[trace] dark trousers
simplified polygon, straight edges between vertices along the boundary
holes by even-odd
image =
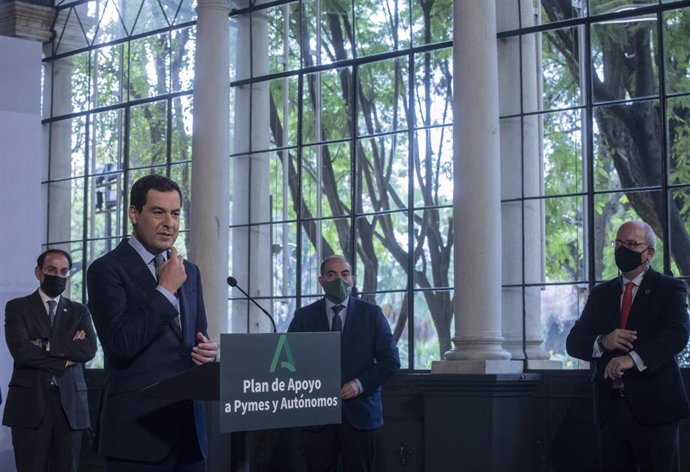
[[[36,429],[17,427],[12,427],[12,438],[17,472],[77,472],[83,431],[71,429],[60,402],[59,390],[51,390],[47,398],[46,414],[40,425]]]
[[[105,456],[107,472],[205,472],[205,460],[200,450],[192,411],[184,401],[177,404],[178,421],[176,435],[170,453],[160,461],[154,462],[147,462],[121,459]],[[172,411],[172,415],[177,414]]]
[[[600,432],[601,463],[603,471],[651,471],[660,472],[671,471],[675,472],[679,471],[679,422],[674,422],[657,425],[642,425],[636,419],[625,397],[614,391],[606,421],[602,426]]]
[[[355,430],[344,420],[342,424],[327,425],[317,431],[303,430],[302,435],[302,448],[309,472],[335,472],[340,458],[343,472],[372,472],[381,470],[380,464],[381,456],[379,450],[379,429],[365,431]]]

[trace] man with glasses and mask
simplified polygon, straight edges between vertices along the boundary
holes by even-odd
[[[302,332],[341,331],[341,375],[342,423],[306,428],[302,434],[302,450],[310,472],[336,471],[340,456],[343,471],[366,472],[379,469],[378,430],[383,424],[381,396],[381,385],[398,371],[400,365],[399,354],[389,325],[379,306],[358,299],[350,295],[354,282],[350,264],[343,256],[335,255],[323,259],[318,280],[324,291],[325,297],[296,311],[287,331]]]
[[[675,356],[686,347],[689,335],[686,286],[683,282],[657,272],[651,267],[656,241],[652,228],[644,222],[632,221],[621,225],[613,242],[615,249],[615,261],[621,276],[593,287],[582,313],[567,337],[567,352],[572,356],[592,363],[592,378],[594,393],[594,418],[600,433],[601,470],[621,471],[636,470],[679,471],[679,421],[688,416],[690,410],[683,382]]]
[[[70,300],[62,295],[72,268],[72,260],[67,252],[57,249],[50,249],[38,256],[35,274],[41,287],[29,296],[11,300],[6,304],[5,321],[6,341],[14,363],[2,424],[12,427],[12,439],[17,471],[58,471],[77,472],[83,431],[90,427],[86,385],[83,373],[83,364],[93,358],[96,352],[96,338],[89,310],[85,305]]]

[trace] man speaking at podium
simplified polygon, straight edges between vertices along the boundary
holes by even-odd
[[[142,388],[168,378],[194,366],[214,361],[218,346],[207,338],[207,322],[198,267],[178,255],[173,245],[178,235],[182,197],[178,184],[162,175],[148,175],[135,182],[131,190],[129,217],[133,227],[133,236],[124,240],[112,251],[92,263],[87,274],[89,305],[105,357],[105,383],[98,420],[99,452],[105,456],[108,472],[203,472],[205,468],[206,438],[203,404],[199,401],[183,401],[143,398],[139,393]]]
[[[349,296],[355,280],[350,265],[343,256],[334,255],[324,259],[321,265],[319,281],[325,293],[325,297],[305,307],[299,308],[288,328],[289,332],[341,331],[342,423],[305,428],[302,435],[302,449],[310,472],[336,471],[339,455],[344,472],[360,472],[378,470],[378,430],[383,424],[381,385],[398,371],[400,366],[399,355],[390,327],[379,306]]]

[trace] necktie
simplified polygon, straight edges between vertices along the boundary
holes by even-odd
[[[342,331],[342,321],[339,315],[340,311],[345,308],[343,305],[335,305],[331,308],[334,313],[334,314],[331,325],[331,331]]]
[[[159,253],[159,254],[155,256],[153,260],[156,278],[158,278],[158,275],[160,267],[165,261],[165,257],[164,253]]]
[[[56,308],[57,302],[54,300],[48,300],[47,303],[49,308],[49,312],[48,314],[50,322],[51,327],[51,329],[53,325],[56,312]]]
[[[633,291],[635,284],[631,281],[626,283],[621,306],[620,315],[620,328],[624,329],[626,328],[631,308],[633,296]]]
[[[155,271],[156,279],[158,279],[158,276],[159,270],[161,266],[165,261],[165,253],[160,253],[154,257],[153,262]],[[181,327],[180,315],[178,313],[178,316],[174,320],[178,327],[182,328]],[[177,296],[176,293],[175,296]]]

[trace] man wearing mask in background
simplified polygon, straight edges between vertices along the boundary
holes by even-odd
[[[62,295],[72,268],[72,259],[66,251],[50,249],[38,256],[35,274],[41,287],[29,296],[11,300],[6,304],[5,321],[6,341],[14,362],[3,419],[3,424],[11,427],[15,460],[18,472],[57,471],[77,472],[83,431],[90,427],[86,385],[83,373],[83,364],[93,358],[96,352],[96,337],[89,311],[86,306],[68,299]]]
[[[343,419],[341,423],[303,429],[302,448],[309,472],[336,471],[339,457],[345,472],[355,471],[360,472],[378,470],[379,444],[378,430],[383,424],[381,396],[381,385],[398,371],[400,366],[399,355],[390,327],[379,306],[349,296],[355,280],[349,263],[343,256],[334,255],[324,259],[321,265],[319,281],[326,297],[296,311],[287,331],[300,332],[341,331],[341,366],[342,386],[341,391]]]
[[[689,335],[686,287],[683,282],[657,272],[650,266],[654,256],[656,239],[652,228],[642,221],[625,222],[619,229],[614,243],[616,264],[621,273],[620,277],[600,284],[592,289],[581,316],[568,335],[566,347],[569,355],[593,363],[594,412],[595,420],[600,429],[601,470],[609,471],[648,470],[661,471],[679,471],[679,421],[689,415],[689,405],[675,355],[686,347]]]

